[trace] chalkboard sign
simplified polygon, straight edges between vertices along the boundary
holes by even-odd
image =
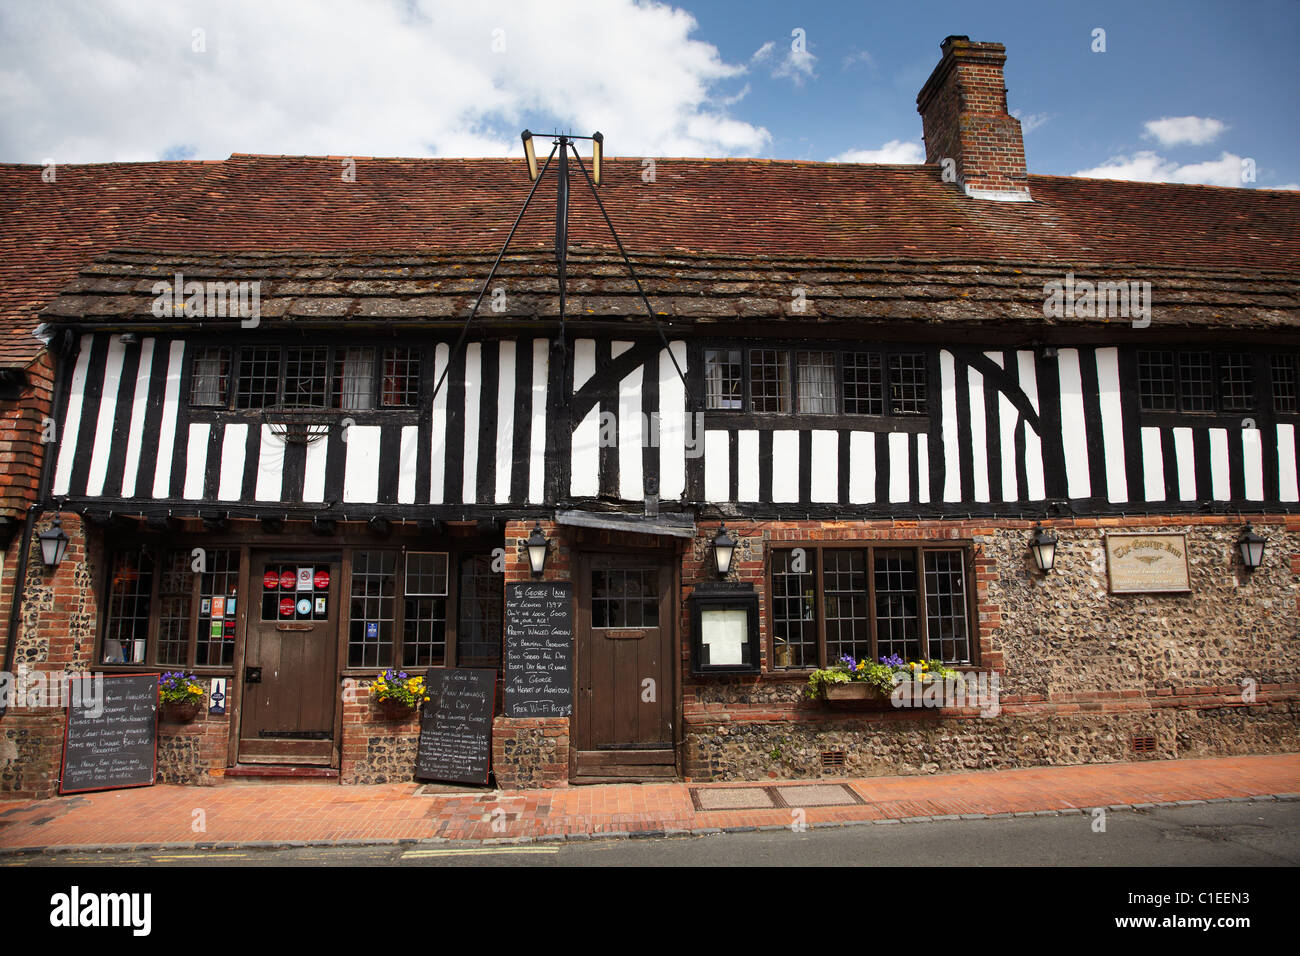
[[[512,717],[536,717],[569,716],[572,711],[572,660],[573,654],[572,585],[565,582],[509,584],[506,589],[504,694],[506,715]]]
[[[418,779],[480,784],[488,783],[492,723],[495,705],[496,671],[491,669],[468,669],[434,668],[427,671],[426,682],[429,699],[422,708],[416,774]]]
[[[155,782],[157,736],[158,676],[153,674],[102,676],[103,698],[101,707],[90,707],[85,704],[69,706],[65,737],[60,793],[149,786]],[[91,700],[91,695],[83,694],[79,699],[84,702]]]

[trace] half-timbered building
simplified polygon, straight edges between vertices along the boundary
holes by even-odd
[[[924,771],[1295,749],[1300,597],[1297,377],[1300,371],[1300,198],[1295,193],[1028,176],[1018,122],[1007,113],[1000,46],[951,37],[918,100],[928,149],[926,165],[892,166],[739,160],[607,159],[599,194],[632,259],[624,262],[591,196],[574,183],[564,315],[560,311],[552,211],[533,205],[484,290],[484,283],[530,187],[522,161],[236,156],[177,175],[24,315],[49,341],[53,434],[26,536],[27,563],[7,662],[45,670],[186,671],[225,691],[222,711],[160,730],[163,779],[295,772],[361,782],[411,779],[417,722],[386,720],[368,698],[368,684],[383,668],[502,667],[506,585],[542,579],[573,584],[572,704],[568,715],[525,717],[496,708],[492,768],[500,786],[669,777],[728,779]],[[928,707],[837,707],[804,694],[809,673],[841,658],[938,660],[968,675],[980,698]],[[59,711],[15,708],[1,721],[5,788],[50,793],[57,775]],[[1125,587],[1114,545],[1122,534],[1177,552],[1186,584]],[[72,540],[60,566],[43,568],[34,535],[58,522]],[[1054,568],[1040,570],[1029,547],[1039,525],[1058,540]],[[1267,541],[1259,567],[1244,566],[1238,543],[1247,523]],[[549,542],[544,570],[530,570],[526,541],[539,529]],[[112,180],[109,168],[67,170],[60,183]],[[716,572],[717,537],[737,543],[730,571]]]

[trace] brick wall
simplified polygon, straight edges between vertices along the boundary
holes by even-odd
[[[46,513],[36,522],[30,547],[26,579],[21,589],[22,604],[14,658],[15,671],[76,672],[90,669],[97,617],[97,602],[94,585],[102,569],[102,557],[97,547],[86,542],[80,517],[69,512],[57,515],[70,539],[62,562],[53,573],[44,568],[38,535],[51,526],[56,513]],[[13,706],[0,723],[0,791],[17,795],[43,797],[56,793],[65,717],[63,708],[23,706]],[[5,558],[4,600],[0,604],[7,627],[9,605],[22,539],[19,533]]]
[[[765,674],[697,679],[689,673],[689,618],[684,605],[696,582],[713,579],[710,547],[717,525],[702,526],[683,568],[682,661],[686,774],[700,778],[725,779],[820,775],[822,753],[841,751],[845,765],[830,772],[887,773],[1135,759],[1133,737],[1156,737],[1152,758],[1300,749],[1300,516],[1264,516],[1251,522],[1269,540],[1264,566],[1252,573],[1242,569],[1235,545],[1243,526],[1236,516],[1074,519],[1043,523],[1060,539],[1055,572],[1045,576],[1034,569],[1028,547],[1032,522],[1006,520],[858,522],[815,521],[727,523],[739,543],[732,579],[751,582],[760,590]],[[931,710],[837,710],[804,696],[804,674],[771,673],[767,653],[766,550],[794,542],[969,539],[976,578],[979,672],[997,674],[1001,685],[996,712],[983,715],[978,707]],[[1103,536],[1107,531],[1187,533],[1191,594],[1113,595],[1108,592]]]

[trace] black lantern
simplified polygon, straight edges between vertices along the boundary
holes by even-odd
[[[1238,543],[1238,548],[1240,552],[1243,564],[1248,570],[1253,570],[1261,565],[1267,539],[1254,533],[1251,527],[1248,523],[1244,532]]]
[[[719,532],[713,541],[713,549],[715,562],[718,574],[724,576],[730,572],[733,557],[737,542],[729,536],[723,522],[720,526]]]
[[[1030,549],[1039,572],[1047,573],[1053,571],[1057,542],[1057,538],[1042,528],[1040,521],[1035,524],[1035,532],[1030,544]]]
[[[60,518],[56,517],[49,529],[41,533],[38,537],[42,551],[42,559],[46,567],[53,570],[61,563],[70,537],[62,530]]]
[[[543,572],[549,549],[549,542],[538,521],[527,540],[526,545],[531,572],[535,575],[539,575]]]

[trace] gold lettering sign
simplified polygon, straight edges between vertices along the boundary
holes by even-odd
[[[1190,584],[1185,534],[1111,534],[1105,538],[1110,593],[1149,593],[1190,592]]]

